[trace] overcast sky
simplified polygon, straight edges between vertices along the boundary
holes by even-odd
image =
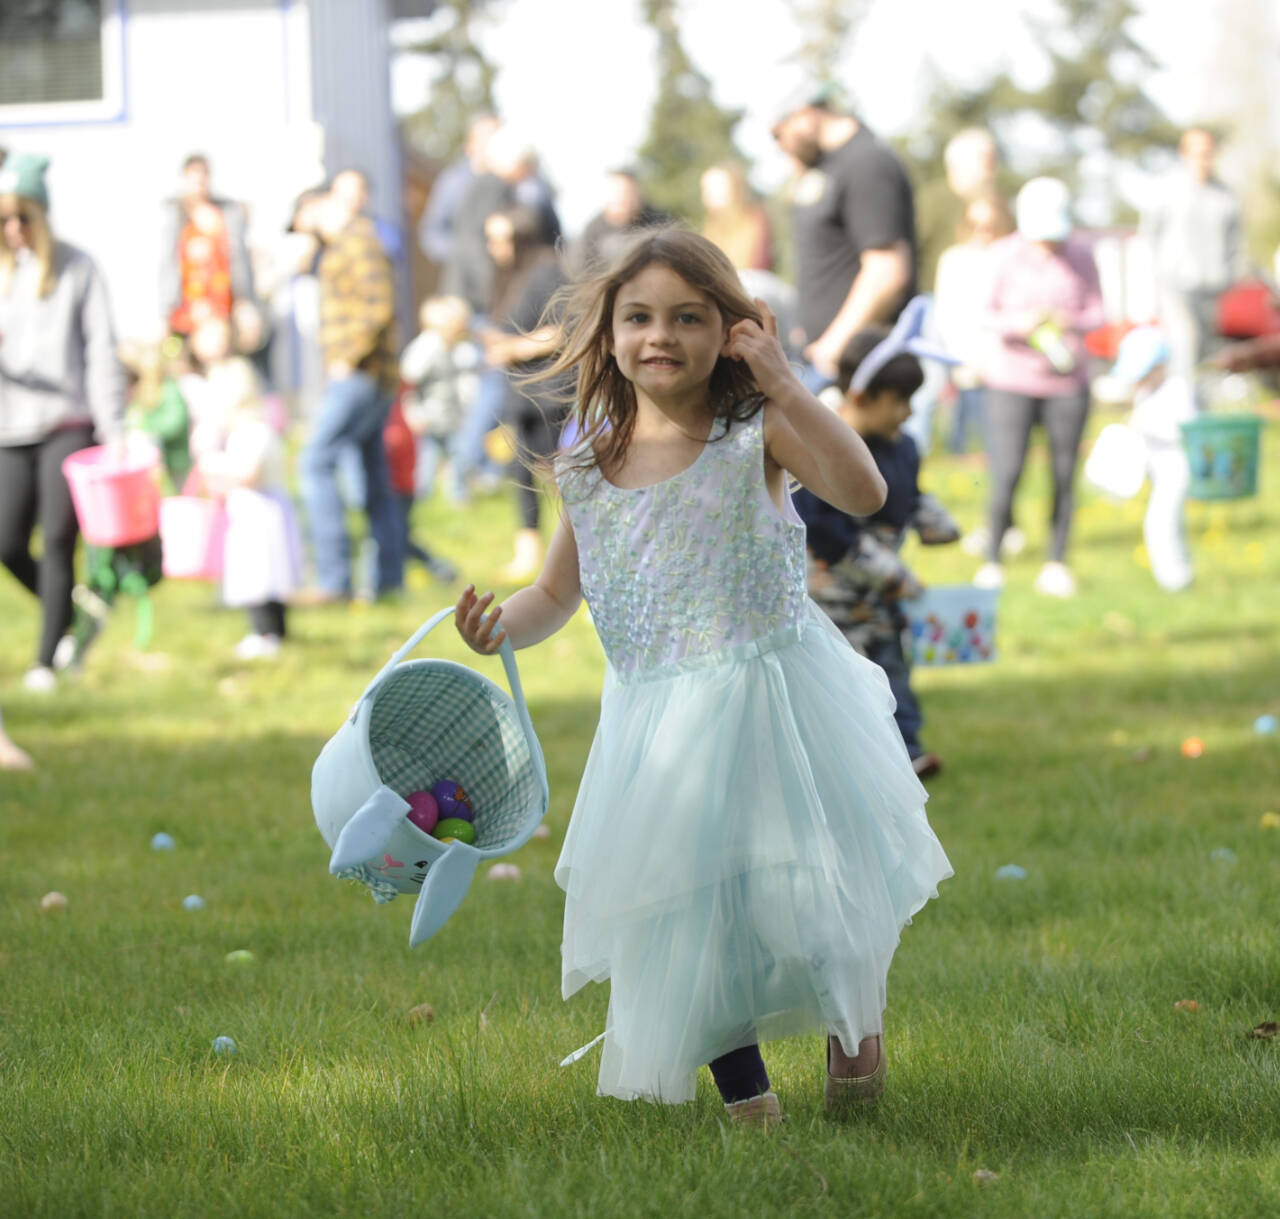
[[[654,40],[640,18],[640,0],[499,0],[496,19],[481,29],[485,51],[499,69],[496,91],[500,110],[540,151],[546,171],[559,190],[559,205],[568,230],[575,231],[598,209],[599,180],[607,167],[628,159],[644,137],[654,93]],[[1046,0],[982,0],[981,5],[950,0],[876,0],[840,72],[867,124],[888,135],[907,131],[924,106],[923,70],[930,57],[948,78],[978,82],[1002,66],[1032,85],[1045,63],[1023,18],[1045,8]],[[777,106],[804,77],[790,59],[800,39],[788,0],[681,0],[682,44],[698,68],[711,80],[717,102],[746,111],[734,134],[741,149],[753,160],[756,185],[772,189],[787,172],[767,132]],[[1212,5],[1199,0],[1144,0],[1149,15],[1134,28],[1167,67],[1148,87],[1175,121],[1189,121],[1211,109],[1213,93],[1205,62],[1214,38]],[[402,61],[395,73],[396,107],[406,111],[422,106],[422,70]],[[1280,111],[1279,72],[1268,89],[1274,110]],[[1269,35],[1280,46],[1280,27]],[[1272,128],[1280,135],[1279,112]]]

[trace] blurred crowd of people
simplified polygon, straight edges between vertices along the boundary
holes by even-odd
[[[636,171],[620,165],[605,176],[600,209],[578,235],[566,236],[536,150],[492,114],[473,117],[462,155],[437,175],[415,237],[436,271],[436,290],[419,304],[416,335],[397,332],[397,276],[405,262],[394,232],[368,214],[369,183],[353,168],[299,197],[281,244],[280,275],[314,281],[323,386],[296,410],[302,435],[292,475],[286,437],[291,414],[271,385],[272,286],[255,282],[243,207],[214,193],[208,158],[190,155],[163,210],[160,337],[117,344],[104,282],[89,254],[54,235],[43,157],[13,153],[0,167],[0,559],[41,604],[41,625],[27,689],[52,691],[93,633],[73,631],[73,615],[105,616],[103,599],[75,589],[76,518],[61,463],[94,442],[122,450],[128,434],[147,434],[159,452],[171,492],[215,497],[226,507],[223,599],[247,612],[249,630],[236,651],[243,660],[276,656],[287,634],[287,606],[397,595],[413,562],[442,584],[457,578],[452,562],[412,534],[414,501],[439,493],[462,511],[472,497],[513,485],[517,509],[507,579],[529,579],[542,562],[539,472],[557,448],[568,404],[566,386],[527,380],[553,353],[547,310],[562,286],[606,263],[636,229],[691,219],[730,256],[749,293],[768,302],[810,387],[840,407],[849,386],[840,364],[855,336],[899,323],[909,303],[923,299],[912,325],[953,360],[925,363],[903,427],[919,463],[939,431],[956,454],[979,445],[989,468],[988,518],[963,539],[981,563],[974,582],[996,588],[1005,581],[1003,557],[1023,544],[1014,504],[1035,427],[1047,434],[1052,478],[1049,549],[1034,587],[1043,595],[1072,596],[1077,585],[1068,561],[1077,461],[1090,409],[1091,358],[1084,338],[1104,322],[1098,271],[1063,181],[1039,177],[1015,189],[990,132],[963,130],[946,147],[944,180],[914,186],[896,151],[824,90],[789,98],[772,131],[796,171],[787,192],[794,275],[780,278],[772,215],[737,162],[710,166],[701,177],[701,217],[671,217],[646,198]],[[1243,271],[1240,205],[1215,174],[1216,137],[1200,127],[1184,133],[1178,166],[1142,226],[1154,254],[1160,339],[1121,370],[1132,385],[1186,384],[1214,345],[1216,301]],[[1162,584],[1180,588],[1190,580],[1176,492],[1165,511]],[[352,545],[347,515],[354,507],[368,520],[364,545]],[[951,409],[945,430],[934,417],[941,404]]]

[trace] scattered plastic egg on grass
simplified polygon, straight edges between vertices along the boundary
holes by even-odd
[[[1280,812],[1273,811],[1269,811],[1262,814],[1259,822],[1260,828],[1267,829],[1280,829]]]
[[[40,903],[41,910],[45,912],[65,910],[69,902],[65,895],[57,891],[50,891],[43,896]]]
[[[544,840],[550,838],[551,834],[550,828],[544,823],[540,823],[534,830],[532,836],[535,839],[539,839]]]
[[[1258,717],[1254,722],[1254,732],[1260,735],[1264,735],[1275,734],[1280,726],[1280,722],[1275,715],[1265,714]]]
[[[225,960],[227,964],[244,966],[253,963],[255,959],[254,955],[250,950],[244,949],[237,949],[227,953]]]
[[[991,1170],[983,1168],[979,1168],[973,1172],[972,1179],[976,1185],[983,1186],[992,1184],[996,1182],[1000,1179],[1000,1174]]]
[[[433,1022],[435,1018],[435,1008],[429,1003],[421,1003],[409,1009],[406,1017],[409,1023],[413,1025]]]
[[[205,908],[206,904],[205,900],[200,896],[196,894],[191,894],[183,898],[182,905],[184,910],[189,911],[197,911]]]
[[[996,869],[995,876],[997,879],[1008,880],[1022,880],[1026,878],[1027,874],[1026,869],[1016,864],[1005,864]]]
[[[1229,865],[1234,865],[1237,861],[1236,853],[1232,849],[1223,846],[1214,848],[1210,853],[1210,858],[1213,862]]]
[[[522,873],[518,865],[507,863],[496,863],[488,869],[488,879],[498,881],[507,880],[520,881]]]
[[[1184,757],[1191,759],[1200,758],[1203,754],[1205,749],[1203,741],[1197,737],[1189,737],[1182,742],[1180,751]]]
[[[236,1043],[233,1038],[224,1035],[215,1037],[212,1042],[212,1049],[216,1054],[225,1055],[232,1055],[236,1053],[238,1048]]]
[[[1192,1013],[1198,1012],[1199,1008],[1198,1002],[1194,999],[1184,998],[1175,1002],[1174,1006],[1175,1010]]]
[[[175,849],[176,843],[172,836],[164,832],[157,832],[151,839],[150,846],[153,851],[171,851]]]

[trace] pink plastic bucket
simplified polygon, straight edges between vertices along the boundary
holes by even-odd
[[[166,578],[216,582],[221,578],[227,521],[225,508],[219,500],[183,495],[163,498],[160,504],[160,531],[163,553],[162,568]]]
[[[155,477],[159,457],[152,445],[130,444],[121,453],[104,446],[89,447],[69,455],[61,466],[68,483],[80,529],[88,544],[105,547],[121,547],[144,541],[156,535],[159,527],[159,491]]]

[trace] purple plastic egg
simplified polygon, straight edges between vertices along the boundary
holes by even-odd
[[[405,798],[411,807],[406,815],[408,820],[425,833],[431,834],[440,818],[440,810],[436,798],[432,793],[424,791],[414,791]]]
[[[470,821],[473,816],[470,797],[462,786],[455,781],[444,779],[434,784],[431,790],[439,809],[440,819],[460,818]]]

